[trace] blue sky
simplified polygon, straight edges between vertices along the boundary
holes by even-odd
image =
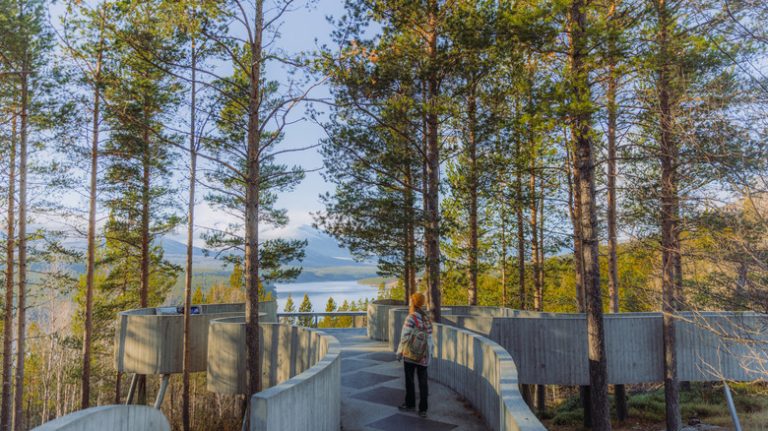
[[[278,207],[287,209],[290,220],[289,226],[278,230],[265,228],[261,235],[265,239],[278,236],[289,237],[299,234],[306,235],[306,230],[300,232],[299,227],[313,223],[311,213],[323,209],[318,195],[332,190],[332,186],[323,180],[321,174],[317,169],[322,167],[322,159],[316,148],[300,152],[291,152],[281,157],[278,161],[290,165],[299,165],[310,171],[303,182],[292,192],[282,194],[279,198]],[[290,53],[312,50],[330,41],[331,26],[326,17],[330,15],[338,18],[344,13],[343,0],[319,0],[310,6],[306,6],[306,0],[299,0],[295,9],[284,16],[280,29],[281,36],[276,42],[275,47]],[[317,125],[307,120],[295,122],[285,129],[285,139],[278,149],[306,147],[317,144],[324,134],[323,130]],[[206,227],[222,227],[230,220],[226,215],[209,207],[201,198],[205,191],[201,190],[197,199],[196,212],[196,223],[199,227],[198,234]],[[51,7],[51,17],[54,25],[58,25],[60,16],[64,13],[64,4],[58,2]],[[283,81],[285,72],[278,67],[267,70],[268,79]],[[321,98],[329,95],[327,86],[319,86],[310,96],[314,98]],[[300,107],[293,112],[294,120],[300,120],[304,115],[306,107]],[[186,235],[181,227],[172,237],[183,241]],[[86,202],[83,195],[74,195],[66,200]],[[181,204],[186,197],[186,192],[181,192],[179,198]],[[227,70],[226,65],[221,65],[221,69]],[[317,109],[328,110],[319,105]],[[272,6],[273,2],[268,0],[267,4]],[[203,245],[197,241],[195,245]]]

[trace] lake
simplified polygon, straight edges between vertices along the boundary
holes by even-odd
[[[277,293],[278,311],[282,312],[289,293],[292,297],[297,311],[305,293],[308,295],[313,307],[313,311],[324,311],[329,297],[333,297],[338,307],[346,300],[350,302],[354,301],[377,298],[378,287],[360,284],[356,281],[329,281],[324,282],[284,283],[279,283],[274,286]]]

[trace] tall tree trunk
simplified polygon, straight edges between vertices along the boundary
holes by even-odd
[[[406,289],[405,301],[408,305],[410,296],[417,290],[415,279],[416,272],[415,263],[415,241],[414,222],[415,224],[414,205],[413,178],[410,161],[406,167],[406,173],[404,193],[404,199],[406,215],[405,238],[405,278],[404,282]]]
[[[544,277],[544,187],[543,172],[539,173],[539,190],[540,198],[538,204],[539,217],[538,220],[538,239],[539,243],[537,248],[539,254],[538,261],[538,290],[539,302],[537,311],[543,311]],[[542,413],[546,411],[546,386],[542,384],[537,386],[537,409]]]
[[[250,73],[248,135],[247,136],[247,176],[245,216],[246,220],[245,233],[246,248],[245,259],[246,307],[246,351],[248,382],[248,395],[261,391],[261,379],[259,343],[259,320],[258,316],[259,290],[259,244],[258,231],[259,227],[260,183],[260,156],[261,150],[259,114],[260,100],[260,87],[262,52],[263,14],[263,0],[257,0],[255,10],[254,33],[250,48],[252,61]]]
[[[12,415],[12,393],[13,321],[13,309],[14,299],[13,292],[15,263],[14,262],[15,238],[15,202],[17,127],[17,106],[12,106],[13,112],[9,168],[8,205],[7,223],[6,257],[5,302],[4,307],[3,370],[2,406],[0,418],[0,430],[7,431],[10,427]]]
[[[472,306],[477,305],[478,271],[478,178],[477,155],[476,128],[477,124],[476,115],[476,101],[475,88],[476,84],[474,82],[470,85],[467,103],[467,127],[468,135],[467,146],[469,162],[469,173],[468,177],[469,187],[469,272],[468,305]]]
[[[425,261],[424,278],[427,289],[426,293],[427,301],[431,304],[430,292],[428,251],[430,248],[430,242],[428,234],[427,221],[429,193],[428,157],[429,147],[429,137],[427,119],[427,83],[422,81],[421,86],[421,92],[424,104],[424,111],[422,115],[422,152],[423,156],[422,161],[422,201],[423,221],[424,225],[423,230],[423,246]]]
[[[100,121],[100,75],[102,66],[104,11],[100,7],[100,38],[98,43],[96,63],[93,74],[93,101],[92,124],[91,163],[89,199],[89,216],[88,223],[87,246],[86,290],[83,346],[82,357],[81,396],[81,409],[87,409],[90,404],[90,386],[91,352],[93,325],[92,317],[93,311],[93,297],[95,268],[96,230],[96,210],[98,167],[99,135]]]
[[[26,316],[27,253],[27,182],[28,170],[27,166],[28,150],[28,122],[29,96],[28,85],[29,73],[28,69],[29,65],[25,54],[21,79],[20,151],[19,158],[19,209],[18,232],[19,262],[18,285],[19,291],[18,296],[17,325],[17,358],[15,382],[13,427],[17,431],[22,431],[25,354]]]
[[[438,5],[436,0],[429,0],[427,4],[428,10],[427,25],[428,29],[427,44],[427,55],[432,66],[427,81],[427,151],[427,195],[426,230],[428,245],[426,256],[429,276],[430,310],[434,321],[439,323],[441,315],[440,266],[439,227],[440,223],[439,204],[439,173],[440,165],[438,103],[439,89],[439,81],[435,70],[437,59],[437,33]]]
[[[191,44],[191,79],[190,100],[191,104],[190,115],[190,137],[189,141],[190,163],[190,171],[188,205],[187,236],[187,255],[184,294],[184,321],[182,393],[182,426],[184,431],[190,431],[190,369],[191,351],[190,328],[192,293],[194,234],[194,221],[197,149],[196,144],[196,69],[197,61],[196,40],[192,37]]]
[[[608,57],[609,61],[608,68],[608,82],[606,95],[608,120],[607,135],[608,144],[607,203],[607,212],[609,272],[609,308],[612,313],[619,313],[619,290],[617,252],[616,199],[616,178],[617,174],[616,157],[617,122],[618,110],[616,99],[618,83],[618,77],[616,69],[616,41],[615,34],[616,30],[615,15],[618,0],[612,0],[609,11],[610,22],[609,20],[610,31],[608,45]],[[614,385],[614,394],[617,418],[621,423],[627,419],[628,413],[625,385]]]
[[[677,170],[678,146],[674,141],[672,129],[672,114],[670,97],[669,42],[668,28],[671,24],[669,13],[665,0],[657,0],[656,5],[658,20],[657,44],[659,51],[657,78],[657,86],[660,120],[660,135],[661,191],[662,273],[664,362],[664,377],[666,408],[666,425],[668,430],[678,431],[682,425],[679,402],[679,383],[677,372],[675,317],[678,305],[679,277],[679,239],[678,234],[679,202],[677,186]]]
[[[151,146],[149,124],[149,117],[146,113],[145,107],[144,124],[145,124],[142,138],[144,147],[142,157],[142,179],[141,198],[142,204],[141,213],[140,276],[140,307],[145,308],[149,306],[149,285],[150,263],[150,207],[151,201],[150,197],[151,191]],[[137,403],[140,405],[145,405],[147,401],[147,382],[146,375],[139,375],[137,381]]]
[[[584,264],[581,245],[581,230],[579,221],[581,216],[580,192],[577,186],[579,182],[579,178],[578,171],[575,169],[576,163],[575,157],[570,149],[572,141],[566,137],[566,143],[567,159],[566,164],[568,183],[569,210],[573,228],[574,265],[575,273],[575,289],[578,311],[583,314],[586,311],[585,306],[585,298],[583,280],[583,270]]]
[[[507,275],[506,268],[507,264],[506,260],[507,256],[507,249],[508,245],[506,220],[504,195],[500,193],[499,201],[500,209],[500,220],[501,242],[501,257],[500,262],[501,284],[501,291],[502,295],[501,300],[501,307],[507,307]]]
[[[603,323],[602,296],[600,286],[600,275],[594,176],[594,164],[593,145],[591,139],[591,113],[582,107],[591,103],[591,94],[589,86],[589,70],[585,63],[587,54],[586,26],[587,17],[584,0],[574,0],[570,6],[571,42],[570,54],[572,87],[575,109],[573,113],[573,132],[579,178],[578,186],[580,194],[581,210],[580,219],[582,251],[584,258],[584,276],[583,281],[586,295],[587,321],[591,407],[593,428],[599,431],[611,430],[607,385],[607,366]]]
[[[516,176],[515,183],[517,196],[516,201],[517,237],[517,248],[519,295],[520,309],[524,310],[527,309],[527,299],[525,273],[525,241],[524,228],[523,205],[524,205],[522,180],[523,174],[523,167],[521,159],[521,146],[519,138],[515,137],[515,154]]]
[[[532,273],[534,285],[534,311],[541,311],[542,303],[542,288],[540,284],[540,261],[538,233],[538,212],[536,186],[536,161],[537,155],[534,149],[531,154],[529,173],[529,189],[530,197],[529,206],[530,215],[531,243]]]

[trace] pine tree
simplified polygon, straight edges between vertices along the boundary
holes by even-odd
[[[296,311],[296,307],[293,299],[291,294],[289,293],[284,306],[284,312],[289,313],[297,312]],[[295,325],[297,320],[293,317],[289,317],[288,319],[287,317],[287,323],[291,325]]]
[[[312,304],[307,294],[305,294],[301,303],[298,310],[300,312],[312,312],[313,310]],[[314,327],[314,318],[311,316],[303,316],[298,318],[298,322],[299,326],[310,327]]]
[[[108,101],[107,120],[112,130],[104,149],[107,171],[105,175],[106,206],[110,215],[105,226],[105,236],[107,240],[107,261],[112,267],[108,283],[137,295],[136,307],[145,307],[164,301],[168,286],[176,279],[179,268],[166,262],[157,240],[175,228],[180,221],[171,198],[174,191],[170,186],[171,141],[177,138],[164,131],[162,118],[178,103],[178,87],[165,72],[153,66],[144,58],[172,58],[177,56],[174,43],[167,34],[154,30],[161,16],[149,13],[154,4],[148,3],[126,12],[122,18],[122,26],[115,33],[111,44],[117,55],[118,66],[106,77],[110,84],[104,96]],[[145,379],[142,375],[138,383],[139,404],[145,403]],[[138,280],[134,269],[139,267]]]
[[[569,68],[568,73],[571,101],[570,112],[572,124],[572,136],[578,175],[579,205],[578,223],[580,227],[579,241],[583,258],[583,281],[587,316],[591,410],[591,418],[594,429],[602,431],[611,429],[607,384],[607,365],[603,324],[602,295],[600,287],[600,270],[598,258],[598,228],[596,214],[594,150],[591,134],[591,90],[588,77],[590,70],[587,47],[590,21],[587,12],[588,1],[572,0],[568,6],[568,22],[570,37]]]
[[[320,324],[320,327],[328,328],[332,328],[337,326],[336,317],[326,316]],[[332,297],[329,297],[325,308],[325,312],[335,312],[337,308],[337,304]]]

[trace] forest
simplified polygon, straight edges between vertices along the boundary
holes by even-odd
[[[188,316],[191,304],[245,301],[248,367],[259,362],[258,303],[271,295],[264,286],[297,278],[307,242],[289,238],[262,238],[265,229],[289,225],[288,211],[278,201],[293,192],[309,173],[319,171],[330,190],[318,197],[323,209],[312,213],[315,227],[331,235],[357,259],[377,262],[379,274],[396,287],[381,290],[381,297],[406,298],[415,291],[426,292],[432,317],[439,323],[442,305],[495,305],[524,310],[587,313],[591,384],[578,390],[593,430],[607,430],[628,416],[626,388],[607,385],[603,314],[663,310],[664,348],[674,352],[676,314],[681,311],[726,310],[768,313],[768,4],[761,0],[337,0],[339,14],[327,14],[325,0],[0,0],[0,242],[2,295],[2,392],[0,396],[0,431],[28,429],[81,408],[123,402],[128,388],[112,362],[116,314],[121,310],[182,304]],[[175,375],[162,408],[175,429],[236,429],[243,409],[243,397],[207,393],[202,373]],[[291,51],[279,43],[292,38],[282,27],[301,11],[325,16],[332,31],[315,44]],[[681,383],[675,373],[675,354],[666,354],[661,417],[667,429],[682,429]],[[204,293],[194,278],[194,242],[234,269],[230,280]],[[188,239],[185,265],[167,261],[159,241],[172,233]],[[543,417],[558,401],[554,388],[537,387],[529,400]],[[305,122],[320,130],[314,140],[296,143],[285,136]],[[196,213],[202,202],[228,222],[215,227],[201,224]],[[158,383],[143,376],[139,381],[139,404]],[[252,394],[261,390],[261,375],[249,368],[247,386]],[[365,303],[338,305],[330,299],[326,311],[365,309]],[[327,319],[318,326],[344,326],[351,318]],[[183,279],[183,298],[168,294]],[[312,166],[299,162],[305,153],[316,155]],[[299,311],[312,310],[307,297]]]

